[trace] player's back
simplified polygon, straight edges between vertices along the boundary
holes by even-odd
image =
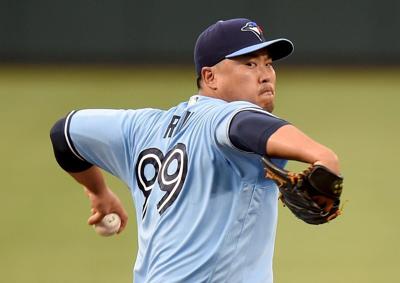
[[[255,106],[246,102],[227,103],[217,99],[195,96],[187,103],[183,103],[167,111],[145,109],[136,111],[136,118],[131,126],[134,134],[132,146],[132,167],[135,173],[130,183],[135,202],[139,234],[139,248],[135,268],[135,282],[245,282],[264,282],[271,279],[271,264],[276,221],[276,205],[277,191],[275,186],[263,178],[258,155],[241,152],[230,145],[227,133],[230,118],[237,109]]]

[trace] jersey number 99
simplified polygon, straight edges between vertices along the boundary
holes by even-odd
[[[145,216],[147,211],[148,199],[154,186],[157,182],[161,190],[166,192],[159,202],[157,204],[157,209],[160,215],[175,201],[182,189],[187,173],[187,160],[186,145],[179,143],[164,155],[158,148],[149,148],[144,150],[139,154],[136,165],[136,180],[139,188],[142,192],[145,198],[142,210],[142,220]],[[148,173],[150,170],[151,174]]]

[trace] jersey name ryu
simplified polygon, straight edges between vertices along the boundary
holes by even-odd
[[[173,115],[164,135],[163,138],[171,138],[173,135],[175,131],[180,129],[186,124],[193,113],[189,111],[186,111],[183,117],[183,120],[180,126],[177,128],[178,125],[180,120],[181,120],[182,116],[174,115]]]

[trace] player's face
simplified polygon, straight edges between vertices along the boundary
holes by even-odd
[[[228,101],[234,101],[241,100],[251,102],[272,113],[274,106],[276,75],[273,66],[271,65],[272,61],[265,50],[261,50],[250,54],[237,57],[230,59],[226,59],[215,65],[215,71],[217,86],[218,96]]]

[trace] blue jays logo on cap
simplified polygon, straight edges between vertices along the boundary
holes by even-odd
[[[214,66],[219,62],[223,60],[251,53],[264,48],[268,49],[268,54],[273,61],[283,58],[291,54],[293,50],[293,46],[292,42],[284,38],[280,38],[267,41],[264,36],[262,28],[253,21],[245,18],[236,18],[223,21],[218,21],[207,28],[200,34],[196,42],[194,53],[195,66],[197,75],[200,77],[202,68]]]
[[[253,33],[257,36],[260,41],[265,41],[262,29],[254,22],[247,22],[246,25],[241,28],[241,31],[249,31]]]

